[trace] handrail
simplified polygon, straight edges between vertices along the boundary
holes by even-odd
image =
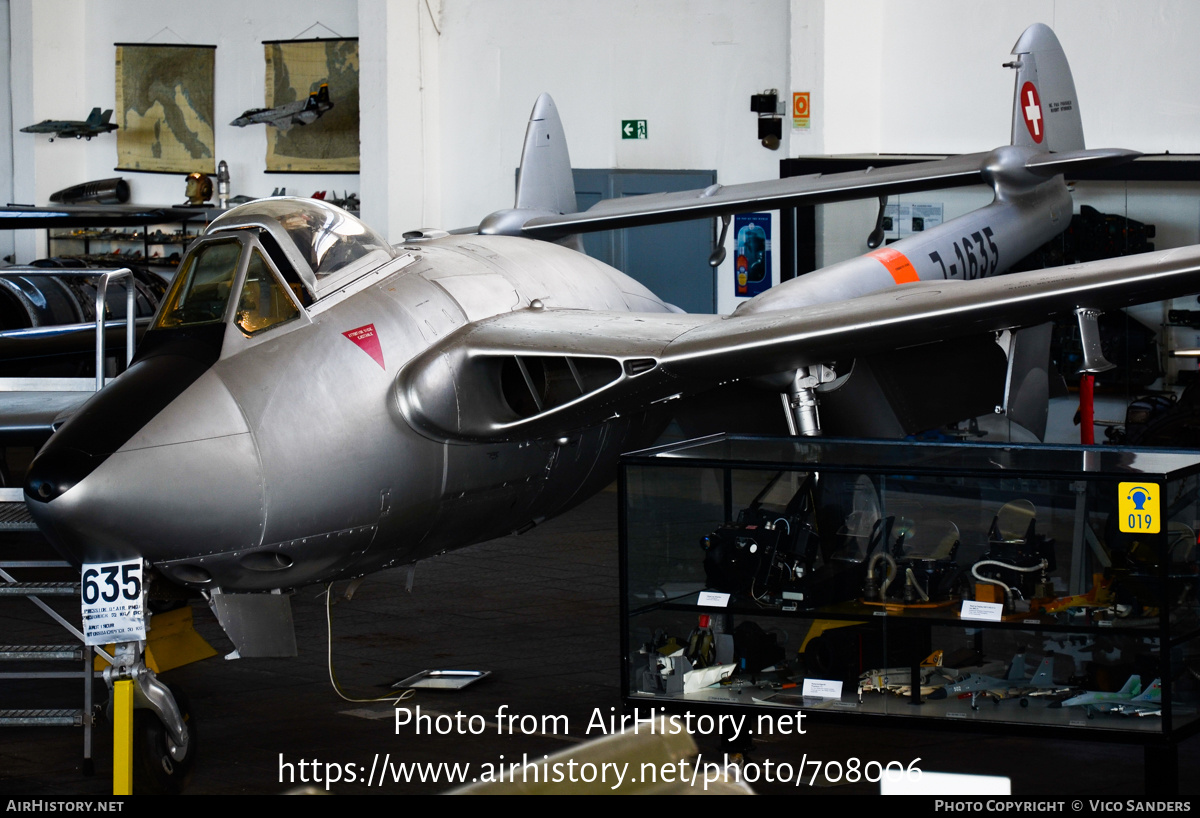
[[[126,367],[131,361],[134,353],[136,316],[135,311],[136,290],[132,271],[128,267],[107,269],[68,269],[27,266],[14,266],[0,269],[0,277],[17,277],[33,275],[60,277],[98,277],[95,296],[96,362],[95,391],[99,391],[105,384],[104,366],[105,354],[105,312],[108,283],[128,277],[126,307],[126,342],[127,354]]]

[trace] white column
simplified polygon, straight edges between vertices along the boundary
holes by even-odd
[[[85,100],[82,78],[85,74],[86,27],[85,0],[12,0],[10,8],[10,28],[12,52],[12,102],[14,131],[45,119],[86,119],[92,106]],[[13,132],[13,202],[45,206],[54,191],[86,180],[86,153],[83,141],[55,139],[52,143],[47,136]],[[14,236],[17,262],[26,263],[46,254],[45,233],[39,230],[21,230]]]
[[[359,2],[362,220],[396,243],[405,230],[441,225],[438,84],[439,47],[440,3],[421,0],[363,0]]]
[[[883,97],[884,0],[839,0],[824,5],[824,92],[822,109],[824,118],[824,154],[879,153],[881,144],[881,105]]]

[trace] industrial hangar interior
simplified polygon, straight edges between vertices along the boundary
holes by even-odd
[[[0,197],[1,640],[0,791],[17,796],[96,799],[129,794],[744,792],[984,794],[1027,796],[1194,795],[1200,708],[1200,300],[1200,112],[1194,103],[1200,9],[1187,2],[812,0],[552,2],[548,0],[214,0],[201,8],[134,0],[0,0]]]

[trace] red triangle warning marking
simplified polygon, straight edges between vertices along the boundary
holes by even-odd
[[[373,323],[341,333],[353,342],[379,364],[380,367],[386,370],[381,346]]]

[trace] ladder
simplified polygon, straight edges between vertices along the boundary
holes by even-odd
[[[32,569],[74,569],[66,561],[54,559],[40,560],[0,560],[0,599],[27,598],[66,631],[73,639],[57,644],[0,645],[0,681],[17,680],[77,679],[83,682],[83,702],[81,708],[0,709],[0,727],[83,727],[83,768],[85,775],[94,772],[92,752],[93,730],[96,719],[93,684],[95,679],[103,679],[103,673],[93,670],[93,650],[84,645],[82,632],[46,603],[42,597],[72,597],[79,600],[80,585],[79,581],[21,581],[11,572]],[[22,489],[0,488],[0,535],[23,534],[38,530],[26,507]],[[51,670],[43,668],[56,662],[76,665],[76,670]]]

